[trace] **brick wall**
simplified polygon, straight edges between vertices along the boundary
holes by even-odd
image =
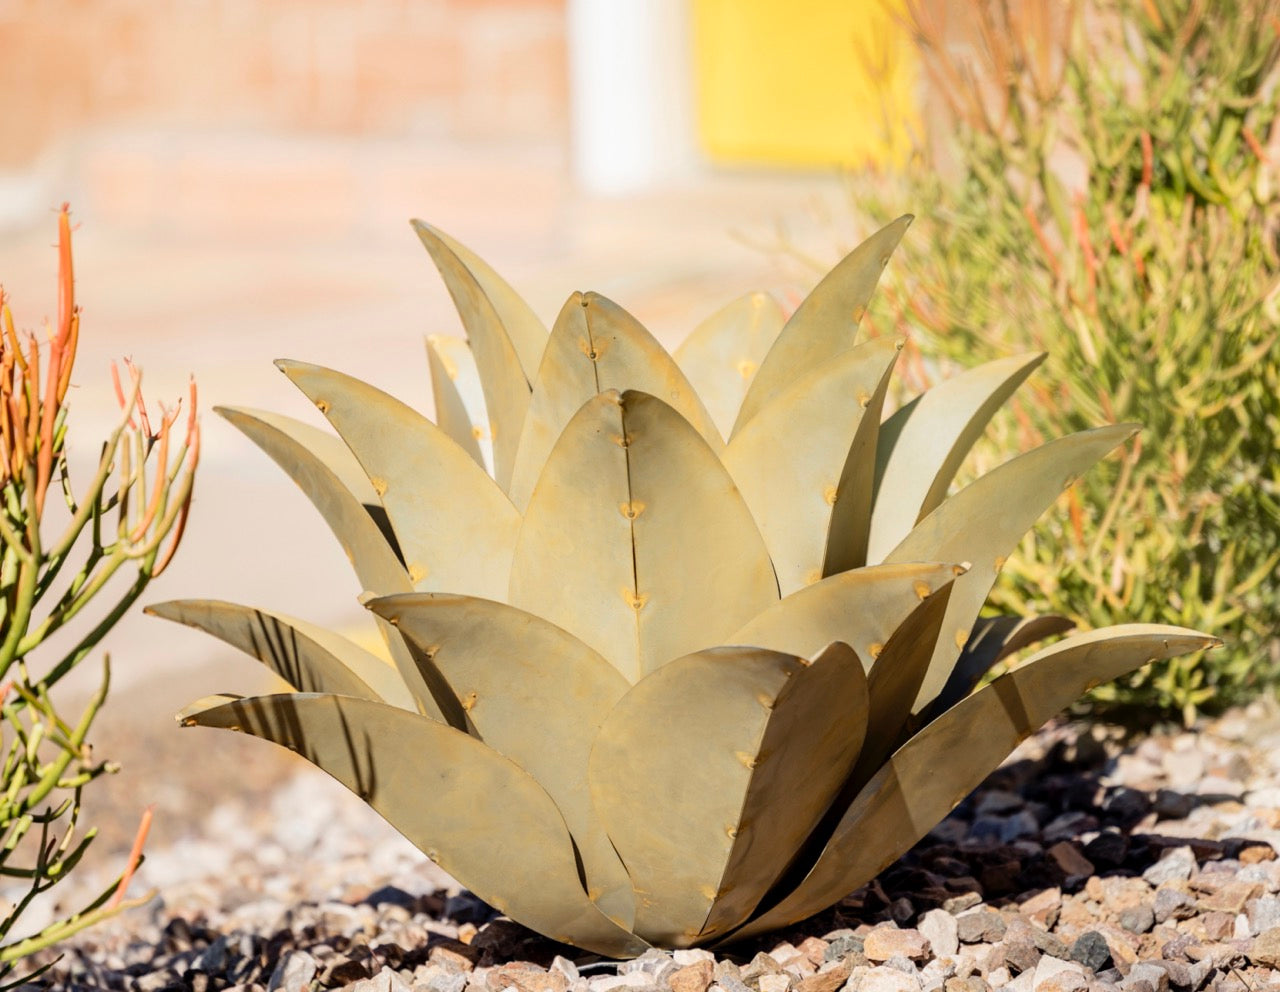
[[[26,166],[45,148],[85,126],[176,124],[193,127],[472,139],[566,138],[568,111],[563,0],[0,0],[0,169]]]

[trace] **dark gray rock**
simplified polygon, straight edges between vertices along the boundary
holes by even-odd
[[[1105,968],[1111,960],[1111,953],[1108,945],[1104,937],[1096,931],[1090,930],[1080,935],[1069,949],[1069,959],[1079,963],[1091,971],[1100,972]]]

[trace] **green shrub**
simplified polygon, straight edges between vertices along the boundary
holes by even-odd
[[[70,221],[65,205],[59,217],[59,289],[57,326],[48,327],[46,348],[33,333],[21,340],[2,291],[0,295],[0,761],[0,879],[21,894],[0,906],[0,981],[8,977],[19,960],[138,902],[123,899],[150,824],[150,810],[144,812],[133,850],[119,879],[81,910],[61,918],[32,935],[21,936],[21,920],[36,898],[70,876],[95,836],[80,825],[82,789],[115,766],[94,756],[87,736],[108,692],[109,668],[82,714],[63,717],[50,692],[82,662],[169,562],[181,538],[189,507],[199,439],[193,383],[184,435],[177,410],[163,411],[154,431],[140,393],[141,374],[129,365],[131,385],[127,396],[112,368],[122,413],[114,431],[102,445],[92,480],[81,492],[72,487],[66,456],[66,401],[79,338],[80,315],[74,300]],[[53,655],[39,649],[64,630]],[[109,585],[112,579],[133,573],[128,585]],[[9,988],[33,977],[29,975],[2,987]]]
[[[1025,445],[1105,419],[1145,423],[1140,442],[1078,482],[1011,560],[992,602],[1005,610],[1064,613],[1085,626],[1102,626],[1122,616],[1216,631],[1228,649],[1159,664],[1094,693],[1094,705],[1184,716],[1222,707],[1275,682],[1280,668],[1280,319],[1278,315],[1280,194],[1277,188],[1280,4],[1274,0],[1090,0],[1070,7],[1044,0],[1017,4],[980,0],[965,9],[976,35],[968,45],[918,7],[908,17],[931,82],[930,107],[943,107],[943,122],[903,175],[857,188],[858,209],[882,219],[906,201],[919,211],[925,236],[906,243],[888,319],[928,337],[928,348],[968,363],[1014,350],[1041,349],[1049,353],[1040,391],[1002,425]]]

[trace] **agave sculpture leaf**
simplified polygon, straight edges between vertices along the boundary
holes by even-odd
[[[712,316],[672,358],[622,307],[593,293],[572,295],[549,334],[512,288],[474,254],[439,230],[414,222],[458,307],[468,339],[428,341],[437,422],[356,379],[294,361],[279,366],[330,421],[338,437],[278,415],[228,409],[221,412],[279,463],[316,505],[352,560],[362,596],[385,637],[389,662],[304,621],[225,602],[183,601],[153,606],[152,613],[205,630],[266,663],[298,691],[255,698],[209,697],[180,714],[183,724],[237,729],[295,750],[347,785],[479,896],[534,930],[606,955],[735,940],[807,917],[874,876],[929,830],[1024,738],[1088,687],[1157,659],[1211,645],[1212,637],[1175,627],[1125,626],[1068,636],[977,689],[998,659],[1070,627],[1063,619],[978,616],[1002,562],[1064,487],[1133,432],[1132,425],[1107,426],[1053,441],[1011,460],[953,494],[954,475],[991,416],[1041,360],[1037,354],[998,360],[947,380],[886,417],[882,407],[898,348],[889,340],[855,341],[857,322],[909,217],[873,235],[823,280],[788,320],[765,294],[751,294]]]

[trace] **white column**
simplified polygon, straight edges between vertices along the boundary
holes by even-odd
[[[697,165],[693,132],[693,91],[688,0],[567,0],[567,10],[573,162],[577,180],[587,192],[609,195],[639,190],[689,173]]]

